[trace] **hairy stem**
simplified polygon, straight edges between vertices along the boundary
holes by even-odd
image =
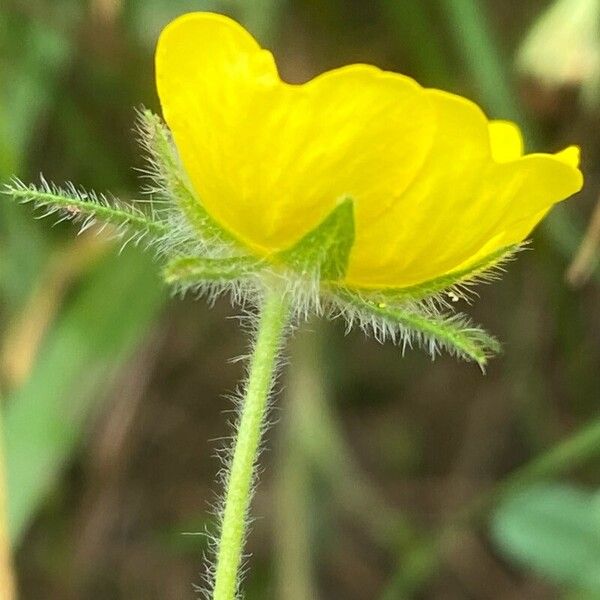
[[[279,352],[288,320],[289,312],[288,301],[280,289],[272,288],[266,291],[256,337],[243,404],[237,426],[237,436],[234,441],[233,454],[227,479],[225,501],[221,523],[221,531],[218,546],[213,595],[213,600],[232,600],[236,597],[244,542],[247,526],[247,515],[251,499],[255,467],[267,410],[268,400],[273,382]]]

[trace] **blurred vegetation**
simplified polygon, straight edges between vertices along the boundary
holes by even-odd
[[[554,1],[525,0],[344,0],[4,0],[0,15],[0,178],[67,180],[127,198],[137,197],[139,182],[132,167],[141,167],[133,131],[134,109],[142,105],[158,110],[153,81],[153,47],[159,31],[173,17],[189,10],[217,10],[240,19],[275,52],[285,78],[300,82],[327,68],[361,60],[406,73],[426,85],[443,87],[478,99],[492,117],[517,119],[526,129],[528,147],[553,151],[571,143],[581,144],[587,187],[578,197],[560,206],[533,236],[533,251],[522,253],[501,282],[482,289],[470,312],[505,342],[505,355],[495,360],[484,378],[475,368],[442,356],[433,364],[420,352],[402,353],[331,324],[312,322],[291,344],[292,367],[280,396],[256,500],[247,599],[552,598],[600,598],[599,411],[600,305],[598,192],[598,104],[587,70],[566,81],[540,82],[533,66],[518,74],[513,63],[517,50]],[[192,299],[169,301],[152,261],[132,246],[123,251],[92,231],[76,237],[71,227],[34,219],[29,209],[0,200],[0,376],[8,499],[8,528],[21,598],[193,598],[205,545],[204,532],[216,484],[215,439],[227,434],[224,393],[234,388],[241,371],[226,360],[243,352],[244,340],[226,300],[211,309]],[[575,49],[587,58],[600,47],[589,26],[583,36],[572,35],[563,55]],[[539,30],[554,52],[566,21]],[[575,14],[580,4],[597,0],[559,0]]]

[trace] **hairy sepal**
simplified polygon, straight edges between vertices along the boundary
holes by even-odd
[[[208,283],[239,280],[257,274],[263,266],[260,261],[252,257],[244,256],[224,258],[210,258],[190,256],[177,258],[170,260],[163,272],[163,277],[166,283],[180,287],[193,286],[204,283]]]
[[[454,271],[431,280],[418,284],[401,288],[363,289],[352,290],[372,302],[397,303],[426,301],[430,304],[436,304],[445,306],[460,299],[469,301],[475,293],[472,288],[479,283],[489,283],[499,279],[507,262],[513,259],[516,253],[523,249],[524,244],[504,247],[495,252],[488,255],[467,268]],[[344,287],[340,285],[338,289],[345,291]]]
[[[115,198],[93,192],[86,191],[71,184],[61,187],[48,183],[42,176],[40,186],[32,184],[28,185],[17,179],[4,187],[4,193],[22,204],[29,203],[43,211],[42,217],[57,215],[57,222],[70,221],[80,224],[82,232],[95,225],[103,229],[107,226],[112,226],[113,232],[120,237],[126,237],[128,241],[139,243],[144,240],[151,244],[160,244],[169,233],[169,226],[153,210],[149,213],[143,212],[138,208],[122,202]]]
[[[381,342],[390,339],[404,347],[411,347],[416,344],[426,349],[433,358],[442,349],[469,361],[475,361],[483,371],[489,358],[501,350],[499,342],[484,330],[471,322],[465,315],[458,313],[443,314],[419,303],[407,303],[399,305],[391,305],[381,302],[374,302],[363,297],[359,294],[347,292],[334,295],[334,303],[336,312],[345,316],[350,327],[356,323],[365,331],[370,332]]]
[[[292,247],[277,254],[271,259],[278,263],[282,263],[300,276],[334,282],[343,279],[347,270],[350,252],[353,246],[355,233],[354,218],[354,203],[351,197],[342,198],[336,208],[314,229],[309,232]]]
[[[147,191],[165,201],[174,203],[181,211],[196,234],[204,244],[209,246],[227,244],[239,245],[232,235],[221,227],[210,215],[205,209],[201,201],[193,191],[183,168],[170,132],[159,116],[146,109],[141,109],[138,113],[138,129],[140,144],[146,152],[147,167],[142,173],[152,182]]]

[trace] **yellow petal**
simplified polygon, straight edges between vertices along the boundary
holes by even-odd
[[[543,154],[529,154],[512,163],[496,165],[486,177],[480,197],[481,204],[492,208],[485,223],[486,227],[482,230],[487,240],[473,256],[472,262],[479,260],[488,254],[508,245],[518,244],[523,241],[548,212],[552,205],[566,198],[580,190],[583,184],[583,175],[572,163],[576,153],[568,149],[555,155]]]
[[[398,200],[377,219],[371,222],[358,221],[356,225],[356,240],[351,256],[347,279],[349,284],[364,287],[402,287],[433,276],[447,269],[448,260],[447,255],[462,251],[463,235],[457,228],[457,219],[464,219],[477,205],[469,207],[468,200],[476,197],[482,175],[490,161],[490,147],[488,123],[482,112],[474,103],[455,95],[435,90],[427,90],[427,97],[435,109],[438,126],[433,144],[419,176]]]
[[[341,196],[355,197],[357,221],[373,218],[398,200],[418,173],[428,153],[436,126],[435,114],[424,90],[409,78],[364,65],[355,65],[326,73],[299,87],[281,82],[271,55],[258,46],[245,30],[227,17],[195,12],[173,21],[161,34],[156,55],[157,83],[164,116],[172,131],[185,169],[197,194],[208,211],[223,226],[258,253],[264,254],[287,248],[320,223],[332,210]]]
[[[579,167],[580,161],[580,151],[579,147],[575,146],[570,146],[565,149],[555,154],[555,158],[564,163],[576,169]]]
[[[508,121],[490,121],[489,128],[492,157],[496,162],[506,162],[517,159],[523,155],[523,140],[521,132],[517,125]]]
[[[578,159],[577,149],[568,149],[556,155],[534,154],[523,157],[520,132],[513,124],[505,122],[488,122],[478,108],[472,103],[454,95],[430,90],[437,111],[438,130],[428,158],[419,176],[396,204],[379,220],[371,224],[366,233],[357,225],[357,238],[351,258],[347,279],[348,285],[360,287],[403,287],[420,283],[467,267],[506,246],[521,243],[554,204],[581,189],[583,176],[576,167]]]

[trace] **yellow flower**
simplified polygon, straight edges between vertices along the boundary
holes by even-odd
[[[489,121],[477,105],[455,94],[424,88],[410,78],[361,63],[329,71],[300,86],[281,81],[272,54],[262,48],[238,23],[224,16],[210,13],[191,13],[174,20],[161,34],[156,55],[157,86],[165,119],[171,130],[183,165],[196,196],[213,219],[257,256],[267,257],[291,247],[324,220],[345,197],[354,199],[355,236],[343,284],[361,288],[403,288],[461,271],[504,248],[522,242],[553,204],[580,190],[582,183],[577,147],[571,147],[557,154],[523,154],[521,135],[514,123]]]

